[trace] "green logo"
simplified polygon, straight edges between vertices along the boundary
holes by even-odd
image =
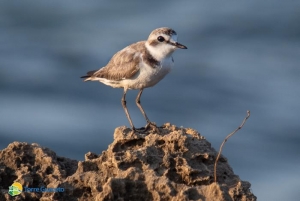
[[[8,192],[11,196],[15,196],[21,194],[23,189],[22,185],[18,182],[14,182],[9,188],[9,192]]]

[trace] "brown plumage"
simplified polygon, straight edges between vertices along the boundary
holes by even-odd
[[[126,106],[126,93],[128,89],[136,89],[140,90],[136,99],[136,103],[143,115],[147,123],[145,130],[150,127],[155,125],[149,120],[140,103],[140,98],[144,89],[155,85],[169,73],[174,64],[174,61],[171,54],[177,49],[187,49],[187,47],[177,42],[177,35],[175,31],[166,27],[156,29],[149,34],[148,40],[135,43],[126,47],[114,55],[108,63],[107,65],[98,70],[90,71],[86,75],[81,77],[86,79],[83,81],[98,81],[114,88],[123,88],[124,90],[121,102],[132,129],[135,130],[134,126]]]
[[[131,45],[116,53],[109,62],[106,66],[97,71],[90,71],[85,75],[80,78],[86,78],[85,81],[92,80],[98,78],[104,78],[110,80],[118,80],[131,78],[133,76],[138,72],[140,68],[139,66],[141,59],[149,63],[149,65],[154,66],[159,65],[159,62],[154,59],[148,51],[144,48],[145,44],[145,40]]]

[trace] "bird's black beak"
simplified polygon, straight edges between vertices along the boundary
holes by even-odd
[[[187,47],[177,42],[172,45],[176,46],[178,48],[183,49],[187,49]]]

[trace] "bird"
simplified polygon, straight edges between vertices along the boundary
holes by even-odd
[[[172,56],[173,52],[178,49],[187,49],[187,47],[177,42],[177,34],[173,29],[166,27],[158,28],[152,31],[146,41],[141,41],[134,43],[115,53],[106,66],[103,67],[98,70],[89,71],[86,75],[81,77],[86,81],[98,81],[114,88],[124,88],[123,94],[121,99],[121,103],[131,127],[132,131],[138,131],[134,126],[126,105],[126,94],[128,90],[139,90],[136,100],[136,104],[143,115],[147,123],[143,130],[149,129],[152,125],[156,127],[155,123],[151,122],[147,116],[141,104],[140,98],[145,88],[153,87],[155,85],[161,80],[170,72],[174,65],[174,60]]]

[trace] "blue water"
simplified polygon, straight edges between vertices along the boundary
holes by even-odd
[[[120,102],[123,89],[113,89],[97,82],[83,83],[79,77],[87,72],[104,66],[115,52],[136,41],[145,40],[153,29],[164,26],[172,27],[179,34],[178,41],[187,46],[188,50],[179,50],[174,54],[175,68],[164,80],[154,87],[145,90],[141,100],[148,117],[159,125],[169,122],[178,126],[191,127],[197,130],[211,142],[213,147],[218,148],[224,137],[238,126],[246,115],[246,110],[251,110],[251,116],[242,129],[226,143],[223,154],[227,157],[235,173],[252,184],[252,190],[259,200],[299,200],[300,159],[298,155],[300,151],[300,124],[299,120],[300,108],[300,25],[300,2],[292,1],[238,1],[234,2],[214,1],[175,1],[169,2],[153,1],[149,2],[127,1],[115,3],[105,2],[59,1],[1,1],[0,9],[0,150],[14,141],[36,142],[55,151],[62,156],[82,160],[88,151],[100,153],[112,142],[114,128],[124,125],[129,126]],[[145,121],[134,102],[138,91],[129,91],[127,97],[128,108],[136,127],[145,126]]]

